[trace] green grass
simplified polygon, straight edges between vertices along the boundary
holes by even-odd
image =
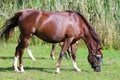
[[[45,45],[41,46],[41,45],[30,46],[32,50],[34,57],[35,55],[36,61],[31,61],[33,60],[29,58],[27,53],[25,50],[24,54],[24,58],[23,60],[24,68],[26,72],[24,73],[18,73],[14,72],[12,67],[14,52],[15,52],[15,48],[17,44],[3,44],[1,45],[0,46],[0,80],[120,80],[120,51],[110,50],[104,50],[102,51],[104,55],[104,60],[103,58],[104,64],[103,62],[102,72],[98,73],[93,71],[90,66],[87,60],[87,54],[88,56],[87,49],[85,48],[78,48],[77,53],[77,63],[79,67],[80,68],[84,71],[80,72],[77,72],[73,71],[72,66],[72,61],[67,59],[63,58],[61,65],[61,73],[59,74],[55,74],[56,66],[55,67],[57,60],[52,60],[49,55],[50,54],[51,46],[49,45]],[[59,53],[60,49],[57,45],[56,53]],[[56,54],[56,59],[57,57],[58,59],[58,54]]]

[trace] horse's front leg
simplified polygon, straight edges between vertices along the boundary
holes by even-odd
[[[71,43],[73,39],[74,38],[66,38],[63,45],[62,49],[59,56],[58,61],[56,65],[57,66],[56,73],[60,73],[60,66],[62,58],[64,55],[66,50],[67,50]]]
[[[55,53],[55,49],[56,45],[55,43],[51,45],[53,46],[52,47],[50,55],[51,56],[54,61],[55,59],[55,55],[54,57]]]
[[[80,70],[82,69],[79,69],[76,63],[76,56],[77,44],[75,43],[71,45],[71,53],[73,65],[73,69],[78,72],[82,71]]]

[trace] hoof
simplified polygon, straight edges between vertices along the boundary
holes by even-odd
[[[26,71],[22,70],[19,72],[23,73]]]
[[[61,71],[56,71],[55,74],[59,74],[60,72]]]
[[[34,58],[31,60],[35,61],[37,59]]]
[[[25,71],[22,66],[20,69],[20,67],[18,68],[21,73],[24,73]]]
[[[52,59],[55,60],[55,57],[53,55]]]
[[[18,70],[14,70],[14,72],[21,72]]]
[[[59,74],[60,73],[60,69],[58,67],[55,73],[55,74]]]
[[[81,69],[78,68],[78,69],[73,68],[73,70],[77,72],[81,72]]]
[[[55,60],[55,56],[51,54],[50,55],[53,60]]]

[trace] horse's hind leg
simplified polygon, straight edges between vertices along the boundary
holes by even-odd
[[[15,72],[16,71],[18,71],[20,70],[20,72],[24,72],[22,61],[22,56],[24,52],[24,49],[29,45],[29,41],[30,37],[20,37],[20,40],[17,47],[16,46],[16,50],[13,64]],[[17,60],[19,56],[19,70],[18,70],[17,65]]]
[[[67,52],[69,56],[70,59],[71,57],[71,46],[69,46],[67,50]],[[66,55],[67,55],[67,54],[66,53]]]
[[[71,45],[71,54],[73,62],[73,69],[78,72],[82,71],[78,68],[78,67],[76,63],[76,56],[77,44],[75,43]]]
[[[21,36],[20,34],[18,41],[18,46],[16,48],[15,55],[13,63],[14,71],[19,72],[19,70],[17,66],[18,59],[19,55],[19,50],[20,52],[19,48],[21,39],[20,41],[21,37]]]
[[[54,61],[55,59],[55,55],[54,57],[55,51],[56,44],[54,44],[56,43],[52,44],[52,47],[50,55],[51,56]]]
[[[19,50],[17,46],[16,49],[14,60],[13,63],[14,71],[19,72],[19,70],[17,66],[17,63],[19,55]]]
[[[27,49],[27,52],[30,57],[31,58],[33,59],[31,60],[35,60],[35,58],[32,53],[31,49],[29,47],[25,48]]]
[[[31,49],[28,47],[26,47],[27,52],[30,57],[32,60],[36,60],[32,53]],[[20,43],[22,36],[20,34],[18,41],[18,43]]]

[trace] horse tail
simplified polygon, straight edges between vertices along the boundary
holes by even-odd
[[[18,26],[19,17],[22,15],[22,12],[17,12],[14,16],[7,20],[6,21],[4,24],[0,33],[0,41],[4,36],[5,38],[6,42],[10,37],[12,33],[13,32],[15,27]]]

